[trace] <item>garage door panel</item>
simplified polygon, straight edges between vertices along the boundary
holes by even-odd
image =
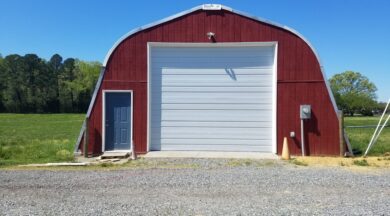
[[[239,120],[243,121],[246,116],[252,117],[254,119],[261,119],[269,117],[269,113],[267,112],[260,112],[256,110],[238,110],[240,109],[232,110],[227,110],[223,109],[219,110],[199,110],[195,109],[197,110],[162,110],[161,113],[162,120],[175,120],[176,117],[179,117],[179,119],[186,116],[194,116],[194,117],[199,119],[200,120],[203,118],[207,119],[208,118],[213,117],[214,119],[227,120],[229,116],[237,118]],[[156,112],[156,116],[160,115]]]
[[[252,121],[256,118],[255,117],[246,115],[234,116],[232,116],[228,114],[221,114],[217,116],[202,115],[202,114],[197,115],[193,115],[187,116],[182,114],[178,115],[167,115],[163,116],[159,115],[154,115],[153,113],[152,118],[156,119],[160,119],[162,121],[191,121],[220,121],[222,116],[226,122],[233,121],[245,121],[247,122]],[[263,117],[257,117],[256,121],[268,122],[268,123],[272,121],[271,116],[265,116]]]
[[[269,93],[253,92],[215,92],[209,91],[211,92],[164,92],[160,93],[162,101],[166,102],[171,101],[175,101],[180,103],[183,100],[187,101],[190,100],[195,99],[193,100],[202,99],[207,99],[205,100],[211,99],[216,100],[220,99],[227,100],[234,100],[237,98],[245,99],[249,99],[253,101],[260,100],[272,100],[272,95]]]
[[[272,99],[272,95],[270,94],[248,93],[226,92],[174,92],[164,93],[164,92],[157,95],[153,93],[152,95],[155,98],[153,102],[154,104],[169,103],[173,104],[190,103],[207,103],[211,104],[215,103],[219,104],[224,103],[226,104],[231,103],[237,104],[238,103],[242,104],[259,103],[267,103],[269,104]]]
[[[259,103],[250,103],[246,104],[238,103],[240,104],[232,103],[219,104],[215,103],[214,104],[206,103],[176,103],[168,104],[170,103],[168,103],[161,104],[161,107],[158,106],[152,107],[153,112],[154,111],[159,113],[160,109],[167,110],[195,110],[193,109],[200,110],[219,110],[223,109],[228,110],[238,110],[236,109],[245,110],[265,110],[272,111],[272,105],[271,105],[267,103],[263,104]]]
[[[259,87],[233,86],[229,87],[221,86],[211,86],[206,88],[197,86],[196,87],[180,86],[164,86],[162,93],[167,92],[232,92],[230,93],[239,92],[251,92],[260,93],[260,92],[269,93],[273,90],[268,87]],[[158,95],[160,94],[155,92],[152,94],[156,94]]]
[[[227,70],[233,70],[236,75],[272,75],[272,68],[257,68],[259,67],[251,68],[202,68],[192,68],[194,69],[186,68],[167,68],[163,67],[165,68],[152,68],[157,70],[161,70],[162,75],[222,75],[226,75]]]
[[[211,134],[214,135],[223,135],[227,134],[236,135],[243,135],[244,137],[247,135],[255,136],[260,135],[266,135],[272,132],[272,131],[271,127],[264,127],[260,128],[250,127],[242,127],[241,126],[242,130],[237,130],[237,127],[207,127],[209,126],[201,127],[166,127],[162,126],[161,128],[160,126],[161,133],[169,135],[176,135],[176,133],[181,134],[189,134],[188,137],[196,138],[197,137],[207,136]],[[253,139],[261,139],[262,137],[263,136],[259,136],[259,138],[250,138]]]
[[[151,150],[197,150],[220,151],[257,151],[272,152],[272,115],[273,83],[274,47],[255,47],[191,48],[185,47],[177,48],[162,47],[151,49],[151,131]]]
[[[161,142],[162,144],[173,145],[242,145],[240,144],[244,143],[247,145],[249,145],[268,146],[270,142],[270,140],[253,139],[198,139],[200,138],[194,139],[182,139],[178,138],[174,139],[163,139],[165,138],[158,140],[152,140],[156,142]]]
[[[251,128],[257,128],[260,130],[270,128],[270,122],[269,120],[259,121],[251,121],[253,122],[247,121],[209,121],[211,120],[206,121],[202,121],[196,120],[192,121],[188,120],[180,121],[162,121],[160,122],[156,120],[157,121],[151,122],[155,124],[150,128],[154,131],[161,131],[161,127],[203,127],[212,129],[215,128],[236,128],[242,130],[240,129]]]
[[[156,143],[151,150],[180,151],[186,151],[190,150],[195,151],[221,151],[222,148],[225,151],[251,151],[266,152],[270,152],[273,150],[269,144],[272,140],[259,140],[237,139],[160,139],[158,140],[152,140],[153,143]],[[245,145],[245,149],[242,148],[243,142]]]
[[[240,82],[247,83],[255,83],[259,84],[264,83],[270,83],[272,80],[272,75],[236,75],[232,73],[228,73],[224,75],[207,75],[207,80],[205,77],[197,75],[165,75],[161,77],[163,78],[157,77],[153,77],[151,82],[158,85],[156,87],[160,86],[157,84],[161,83],[161,86],[168,86],[172,83],[184,83],[182,82],[189,83],[187,82],[194,83],[202,82],[213,83],[224,83],[229,82],[236,83]]]
[[[199,138],[206,139],[261,139],[271,133],[272,129],[270,128],[242,128],[242,130],[237,130],[237,128],[224,128],[192,127],[161,127],[161,131],[161,138],[182,138],[195,139]],[[160,132],[156,130],[157,134]]]
[[[242,148],[242,145],[190,145],[186,144],[182,145],[176,145],[162,144],[160,149],[156,149],[156,150],[167,151],[221,151],[221,148],[223,151],[240,152],[272,152],[272,147],[270,146],[248,145],[245,145],[245,148]]]
[[[260,103],[269,104],[265,99],[242,98],[235,98],[233,99],[228,97],[222,98],[212,97],[208,97],[210,98],[182,98],[180,99],[180,103],[187,103],[214,104],[212,103],[219,104],[225,104],[229,103],[238,104],[247,104],[252,102],[255,100]],[[179,99],[175,98],[168,98],[170,99],[164,98],[164,103],[177,104]],[[159,102],[162,102],[161,98],[157,98],[152,102],[152,106],[155,105],[159,106]]]
[[[223,63],[225,68],[233,68],[238,67],[243,68],[247,67],[270,68],[273,66],[273,57],[267,58],[255,58],[251,57],[241,58],[234,57],[220,58],[207,57],[203,58],[186,58],[180,57],[182,58],[155,58],[153,67],[158,67],[164,68],[168,67],[173,68],[221,68],[221,63]]]
[[[211,127],[224,128],[252,128],[250,127],[257,128],[269,128],[269,121],[254,121],[250,122],[246,121],[162,121],[161,124],[156,124],[154,127],[152,124],[152,129],[156,128],[160,130],[160,126],[163,127],[206,127],[213,128]]]
[[[163,121],[167,120],[172,121],[267,121],[267,122],[272,120],[272,116],[269,115],[268,112],[261,112],[250,110],[241,111],[239,110],[208,110],[207,112],[199,110],[163,110],[162,113],[153,113],[151,117],[157,121]]]

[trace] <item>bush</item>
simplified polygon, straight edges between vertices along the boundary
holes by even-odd
[[[308,166],[308,164],[306,162],[297,160],[298,159],[295,159],[291,160],[291,162],[292,163],[298,166]]]
[[[369,165],[367,161],[368,160],[363,159],[361,160],[354,160],[353,163],[354,165],[359,166],[369,166]]]
[[[73,155],[67,150],[63,150],[65,149],[58,151],[57,151],[56,155],[57,159],[62,160],[73,160]]]
[[[0,159],[10,159],[11,157],[11,152],[6,150],[6,149],[0,146]]]

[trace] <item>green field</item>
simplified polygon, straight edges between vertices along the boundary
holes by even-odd
[[[371,137],[375,130],[375,126],[374,128],[347,128],[346,130],[352,146],[354,149],[364,153],[370,141]],[[377,142],[373,147],[369,153],[369,155],[374,155],[378,156],[390,151],[390,127],[386,127],[382,132]],[[372,125],[377,125],[379,121],[380,117],[345,117],[345,126],[351,126]]]
[[[0,114],[0,166],[12,165],[19,164],[38,163],[69,161],[73,160],[73,148],[83,121],[85,114]]]
[[[19,164],[73,161],[73,148],[83,121],[85,114],[0,114],[0,166],[14,165]],[[375,128],[348,128],[347,132],[354,149],[364,151],[368,143]],[[390,151],[390,128],[386,128],[369,155],[380,155]],[[380,117],[345,117],[345,125],[376,125]]]

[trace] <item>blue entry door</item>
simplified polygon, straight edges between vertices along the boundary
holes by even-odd
[[[131,109],[132,93],[128,92],[106,92],[105,95],[105,151],[130,150],[130,144],[132,135],[131,120],[132,122]]]

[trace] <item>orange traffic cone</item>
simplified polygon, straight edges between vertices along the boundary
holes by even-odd
[[[284,137],[283,145],[282,154],[282,159],[285,160],[290,160],[290,154],[288,144],[287,137]]]

